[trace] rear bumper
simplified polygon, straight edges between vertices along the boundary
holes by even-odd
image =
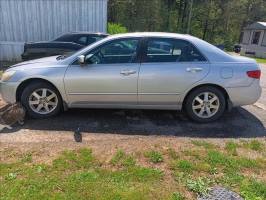
[[[259,99],[261,95],[262,89],[259,83],[259,80],[254,80],[252,84],[250,86],[246,87],[242,87],[226,88],[227,91],[233,107],[253,104]]]
[[[16,89],[18,85],[18,83],[14,82],[1,82],[0,80],[0,90],[1,96],[5,102],[10,103],[15,103],[16,101]]]

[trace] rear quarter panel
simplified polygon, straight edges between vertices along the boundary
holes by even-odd
[[[227,62],[223,63],[221,62],[213,63],[213,61],[210,65],[210,70],[208,74],[205,78],[194,84],[183,93],[180,98],[182,102],[190,90],[198,86],[206,84],[214,84],[223,87],[228,93],[231,100],[236,101],[234,105],[236,106],[249,104],[249,102],[254,102],[260,92],[259,80],[251,78],[247,76],[247,71],[258,70],[259,66],[255,63],[231,62]],[[247,95],[249,94],[252,95],[251,90],[255,90],[253,95],[255,95],[253,99],[249,99]],[[237,100],[242,99],[243,100]]]

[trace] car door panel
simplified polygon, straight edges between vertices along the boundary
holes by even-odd
[[[205,77],[209,71],[209,62],[201,60],[203,61],[190,62],[191,58],[187,53],[192,51],[189,42],[162,38],[152,38],[147,40],[145,54],[139,73],[138,88],[138,103],[144,105],[176,105],[179,101],[179,96],[192,85]],[[200,60],[196,54],[193,58]]]
[[[128,63],[126,64],[110,64],[102,65],[94,64],[85,66],[73,65],[69,67],[66,73],[65,78],[65,86],[69,101],[73,104],[100,104],[104,103],[108,104],[112,103],[119,104],[135,104],[137,101],[137,85],[138,73],[140,64],[136,63]],[[136,72],[128,75],[120,74],[127,70],[131,70]]]
[[[142,63],[140,69],[138,85],[139,85],[138,94],[138,100],[140,104],[176,104],[179,100],[179,95],[196,82],[202,79],[208,74],[209,68],[209,63]],[[195,68],[200,69],[201,70],[196,72],[188,70]]]
[[[91,105],[99,105],[103,104],[114,105],[125,105],[130,104],[132,105],[137,104],[137,91],[138,77],[140,65],[140,62],[136,60],[138,52],[137,50],[140,39],[138,38],[125,38],[123,39],[119,39],[103,45],[89,52],[85,58],[88,59],[87,64],[83,65],[78,64],[78,62],[74,62],[74,64],[70,65],[66,72],[64,80],[65,82],[65,89],[71,106],[80,105],[80,106]]]

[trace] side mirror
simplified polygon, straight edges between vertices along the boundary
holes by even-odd
[[[79,57],[78,55],[78,63],[81,65],[85,64],[85,56],[84,55],[80,55]]]

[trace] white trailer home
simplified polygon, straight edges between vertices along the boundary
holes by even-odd
[[[266,58],[266,22],[256,22],[248,26],[242,31],[240,39],[241,51],[241,55],[253,56],[255,57],[262,58]]]

